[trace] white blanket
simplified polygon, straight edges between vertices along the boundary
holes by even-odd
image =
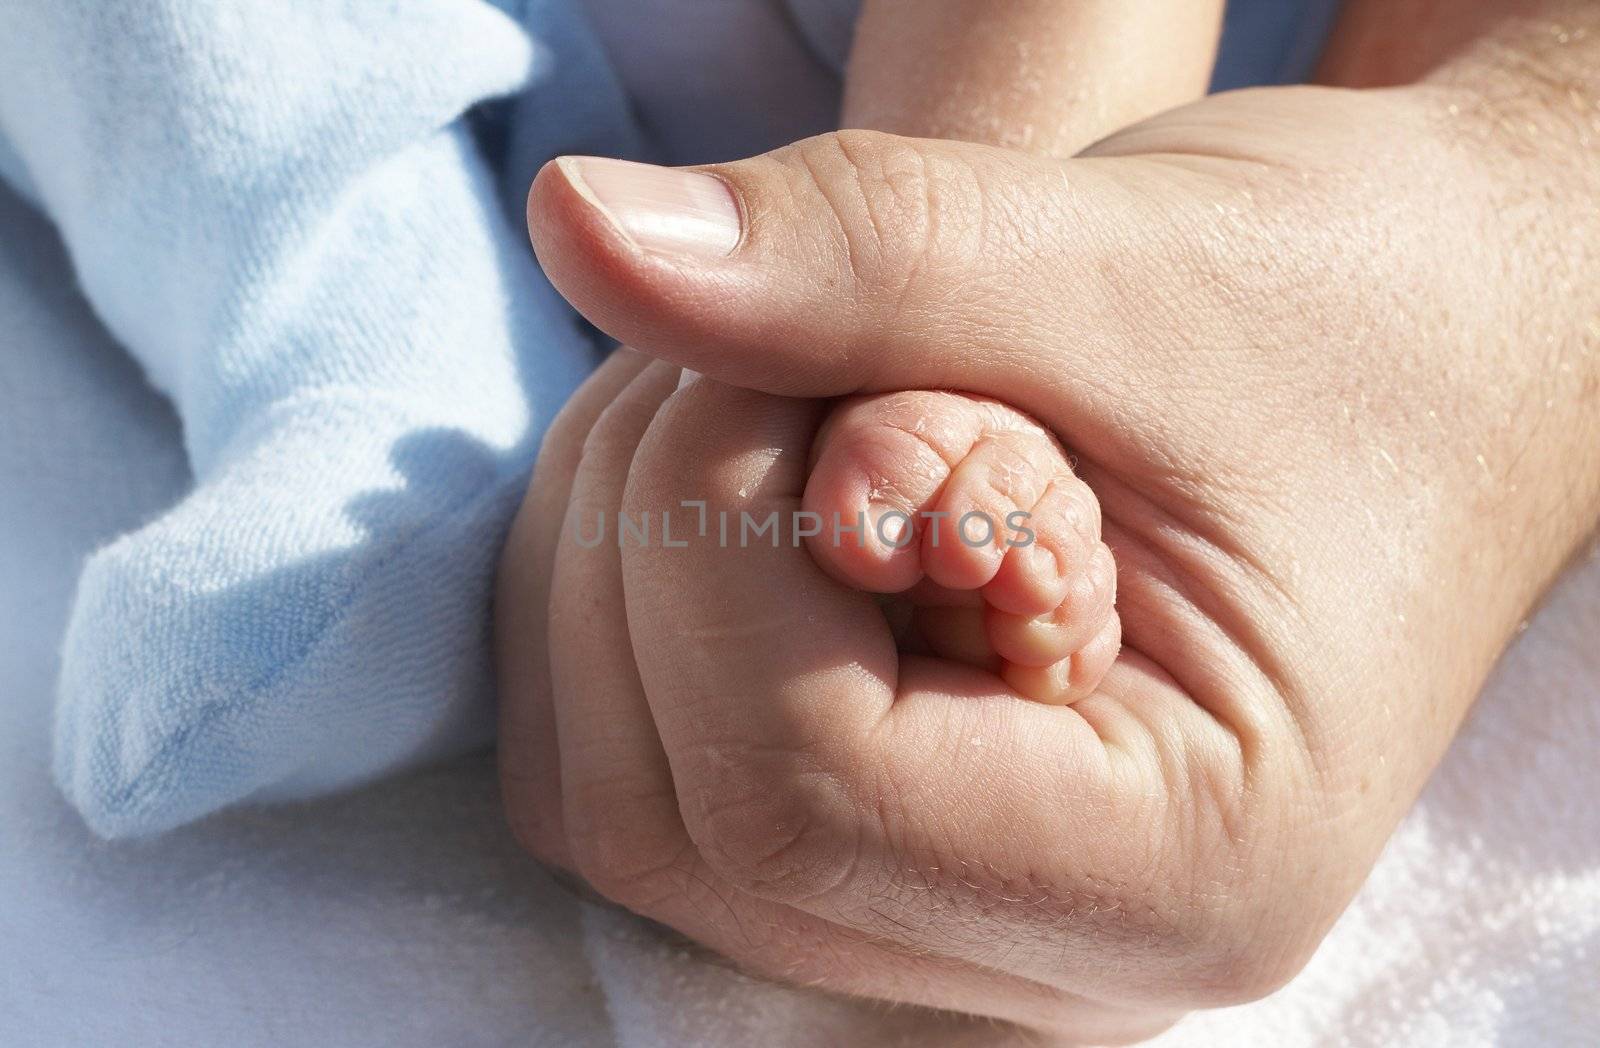
[[[929,1044],[986,1041],[984,1030],[933,1037],[904,1012],[889,1016],[740,978],[619,914],[579,906],[519,854],[503,829],[487,756],[313,806],[230,814],[159,840],[117,847],[93,841],[48,778],[48,724],[58,639],[79,561],[94,545],[159,511],[187,482],[173,418],[74,297],[59,246],[42,221],[0,192],[0,1046],[416,1046]],[[1600,561],[1573,572],[1510,655],[1419,807],[1405,823],[1358,900],[1302,977],[1267,1002],[1187,1019],[1160,1044],[1530,1046],[1595,1045],[1600,1022]]]

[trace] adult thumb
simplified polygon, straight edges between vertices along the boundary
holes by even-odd
[[[535,249],[548,276],[575,307],[605,332],[638,350],[736,386],[789,396],[825,396],[897,388],[959,388],[1014,399],[1014,367],[1038,373],[1044,343],[1081,346],[1083,359],[1050,364],[1105,376],[1106,361],[1092,359],[1094,316],[1119,311],[1130,289],[1113,272],[1123,261],[1143,272],[1160,272],[1172,216],[1151,214],[1151,182],[1174,178],[1170,169],[1127,158],[1062,161],[978,144],[906,138],[869,131],[843,131],[812,138],[756,158],[722,165],[676,169],[583,157],[561,157],[540,171],[529,196],[529,225]]]

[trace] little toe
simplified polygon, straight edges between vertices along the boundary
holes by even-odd
[[[1045,667],[1069,656],[1092,641],[1102,630],[1114,611],[1116,583],[1115,563],[1108,547],[1097,542],[1084,567],[1070,581],[1068,592],[1058,605],[1047,614],[1035,616],[1014,615],[991,605],[985,621],[989,639],[1000,656],[1011,662],[1026,666]]]
[[[1099,685],[1115,660],[1121,645],[1121,620],[1114,614],[1090,642],[1067,657],[1044,667],[1026,666],[1008,662],[1004,664],[1001,675],[1008,685],[1024,698],[1051,705],[1071,705],[1090,696]]]

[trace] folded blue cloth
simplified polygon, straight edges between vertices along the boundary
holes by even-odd
[[[597,356],[590,334],[537,272],[521,227],[521,198],[539,162],[563,152],[639,155],[636,108],[652,126],[654,154],[686,162],[749,153],[830,123],[854,0],[734,0],[665,17],[662,0],[588,0],[607,51],[572,0],[240,0],[8,0],[0,6],[0,175],[50,217],[64,240],[88,303],[177,408],[194,480],[192,493],[158,519],[102,549],[86,563],[63,649],[55,765],[61,785],[95,830],[112,837],[158,832],[240,800],[300,798],[487,740],[491,726],[487,634],[492,567],[546,422]],[[1234,0],[1218,83],[1293,79],[1320,39],[1335,0]],[[606,55],[628,56],[628,99]]]
[[[635,148],[625,100],[569,0],[492,5],[476,0],[311,0],[217,4],[193,0],[6,0],[0,21],[0,171],[51,217],[67,246],[84,294],[103,321],[177,407],[194,476],[194,491],[162,517],[96,553],[85,567],[63,649],[55,763],[61,785],[95,830],[112,837],[160,831],[241,799],[296,797],[359,782],[400,764],[489,739],[487,640],[491,570],[545,423],[596,359],[592,338],[536,270],[520,219],[521,199],[538,160],[565,151],[628,153]],[[518,94],[500,113],[474,111],[482,101]],[[498,185],[485,158],[492,148],[508,184]]]

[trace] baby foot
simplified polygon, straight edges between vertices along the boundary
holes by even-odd
[[[900,595],[911,608],[912,645],[998,673],[1021,696],[1044,703],[1071,704],[1096,689],[1120,647],[1120,622],[1115,609],[1115,563],[1101,537],[1099,504],[1052,435],[1032,419],[996,401],[958,393],[917,391],[848,399],[829,415],[815,443],[803,507],[821,521],[820,533],[808,538],[812,556],[832,576],[863,591]]]

